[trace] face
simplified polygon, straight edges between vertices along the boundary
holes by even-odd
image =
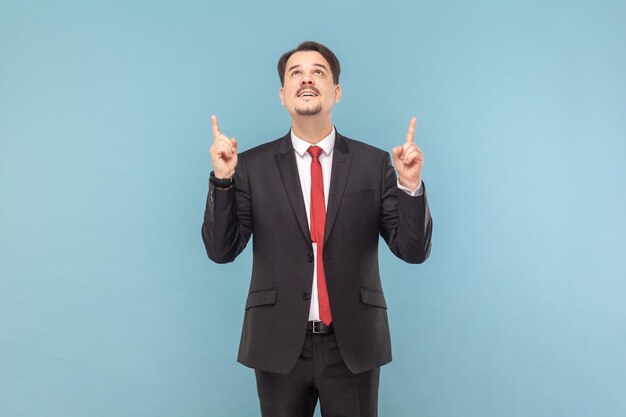
[[[328,63],[318,51],[300,51],[293,54],[287,61],[284,80],[284,85],[280,90],[280,100],[292,116],[312,116],[322,114],[330,114],[333,106],[341,97],[341,87],[334,84],[333,77]]]

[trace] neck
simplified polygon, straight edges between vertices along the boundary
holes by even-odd
[[[331,133],[333,127],[331,118],[326,116],[323,120],[316,116],[300,116],[292,118],[292,129],[296,136],[312,144],[316,144]]]

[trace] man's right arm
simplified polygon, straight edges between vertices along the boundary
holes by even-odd
[[[234,185],[223,190],[210,181],[202,229],[202,235],[206,250],[210,259],[218,263],[225,263],[233,261],[238,254],[245,248],[251,234],[252,219],[248,185],[246,172],[243,161],[239,160],[237,153],[237,141],[233,138],[229,138],[220,131],[217,118],[212,115],[212,124],[214,141],[209,151],[215,177],[220,180],[233,177]]]

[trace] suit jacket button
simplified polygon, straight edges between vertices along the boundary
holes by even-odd
[[[313,262],[314,258],[315,257],[311,254],[308,254],[306,259],[309,263]]]
[[[303,300],[309,300],[310,298],[310,293],[308,291],[304,291],[302,295]]]

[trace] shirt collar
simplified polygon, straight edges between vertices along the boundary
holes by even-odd
[[[307,152],[308,148],[313,145],[312,144],[296,136],[292,128],[291,133],[291,139],[294,150],[301,156],[304,156]],[[334,125],[329,135],[324,138],[315,145],[321,147],[324,153],[328,156],[332,151],[334,146],[335,140],[335,130]]]

